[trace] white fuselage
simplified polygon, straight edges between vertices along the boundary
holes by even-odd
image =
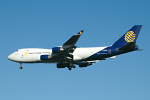
[[[25,63],[59,63],[58,60],[51,60],[53,61],[49,60],[48,62],[44,62],[40,59],[41,55],[47,55],[54,56],[52,55],[52,51],[51,49],[47,49],[31,48],[28,48],[24,49],[19,49],[10,55],[8,56],[8,60],[9,59],[16,62]],[[93,47],[91,48],[76,48],[74,52],[73,53],[73,61],[85,61],[83,60],[94,54],[98,52],[99,51],[103,50],[103,49],[107,47]]]

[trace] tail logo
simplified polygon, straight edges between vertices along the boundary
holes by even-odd
[[[129,31],[125,34],[125,38],[124,38],[127,42],[131,42],[134,41],[136,36],[135,37],[136,33],[135,35],[133,31]]]

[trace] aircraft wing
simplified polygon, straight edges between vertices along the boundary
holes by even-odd
[[[72,62],[73,58],[73,55],[72,54],[76,48],[78,46],[75,46],[76,43],[83,32],[83,30],[81,30],[81,31],[74,35],[67,41],[61,46],[59,47],[53,47],[52,50],[52,54],[55,59],[56,57],[61,59],[64,60],[71,60]]]
[[[62,48],[65,50],[71,50],[73,53],[74,49],[78,46],[75,46],[76,43],[83,32],[85,30],[81,30],[81,31],[74,35],[67,41],[62,45]]]

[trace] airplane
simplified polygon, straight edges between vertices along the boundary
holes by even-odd
[[[19,49],[13,53],[8,56],[8,59],[12,61],[20,63],[20,67],[18,68],[22,69],[22,63],[57,63],[57,68],[63,68],[67,67],[70,70],[77,67],[74,65],[78,65],[80,67],[86,67],[91,65],[94,63],[96,63],[101,60],[105,60],[108,58],[114,58],[118,55],[134,51],[140,50],[138,46],[136,45],[136,41],[142,26],[143,25],[135,25],[128,31],[119,39],[113,44],[109,46],[101,47],[95,47],[81,48],[77,48],[77,46],[75,45],[79,38],[82,34],[84,30],[82,30],[73,36],[61,46],[53,47],[52,49],[48,49],[32,48]]]

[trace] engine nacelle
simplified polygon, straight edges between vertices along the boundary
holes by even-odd
[[[53,47],[52,49],[52,53],[59,53],[64,50],[63,49],[62,47]]]
[[[67,67],[67,64],[65,63],[57,63],[57,68],[63,68]]]
[[[43,60],[47,60],[51,58],[51,55],[41,55],[40,59]]]
[[[92,65],[92,63],[88,62],[84,63],[77,64],[80,66],[78,67],[86,67]]]

